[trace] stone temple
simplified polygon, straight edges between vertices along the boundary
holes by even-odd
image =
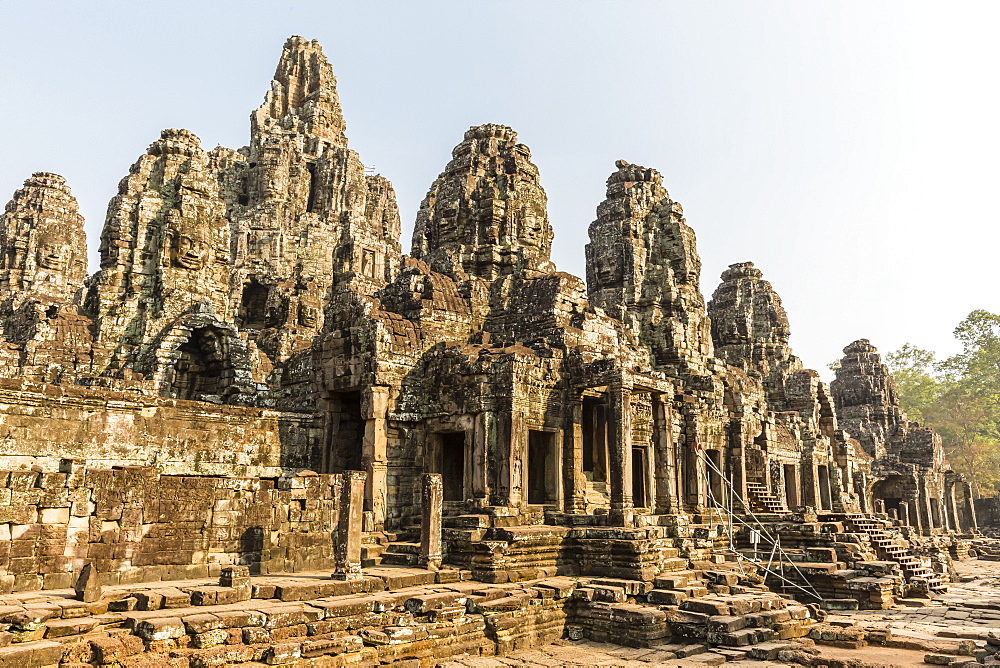
[[[791,652],[830,609],[889,609],[899,597],[938,596],[979,533],[969,486],[947,463],[937,433],[906,420],[888,370],[868,340],[851,342],[829,387],[789,349],[789,319],[776,292],[751,262],[730,265],[706,305],[695,236],[656,170],[618,160],[588,233],[585,279],[558,271],[549,258],[553,236],[538,168],[512,128],[487,123],[467,130],[420,206],[409,254],[403,254],[395,191],[349,148],[333,71],[316,41],[288,39],[262,105],[252,113],[250,146],[205,150],[193,132],[167,128],[131,166],[108,205],[97,272],[87,275],[84,222],[64,178],[37,171],[14,194],[0,220],[0,641],[0,665],[341,665],[501,654],[568,636],[640,646],[712,647],[767,659]]]

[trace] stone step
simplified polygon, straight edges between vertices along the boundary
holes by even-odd
[[[381,565],[414,566],[418,565],[418,555],[405,553],[384,553],[381,558]]]
[[[390,553],[397,554],[419,554],[420,548],[420,542],[404,542],[400,541],[391,543],[388,545],[382,554],[385,556]]]

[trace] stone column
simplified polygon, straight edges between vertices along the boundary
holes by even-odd
[[[676,468],[676,456],[670,436],[670,429],[668,409],[664,399],[664,395],[658,393],[652,395],[652,409],[654,430],[653,437],[653,460],[655,499],[655,513],[660,514],[668,514],[673,513],[677,510],[678,496],[675,484]]]
[[[930,496],[927,492],[926,479],[922,479],[920,483],[918,494],[918,502],[919,500],[922,533],[925,535],[932,535],[934,526],[933,519],[933,514],[930,501]]]
[[[746,458],[743,440],[743,430],[742,423],[738,421],[731,421],[729,451],[729,473],[730,481],[734,489],[735,496],[730,510],[734,512],[740,505],[739,498],[749,503],[746,482]]]
[[[487,476],[488,465],[487,458],[487,441],[494,415],[489,412],[482,412],[475,417],[473,425],[472,442],[472,449],[471,486],[473,498],[483,506],[488,505],[489,486]]]
[[[620,382],[609,388],[609,469],[611,500],[609,516],[609,524],[613,526],[632,526],[634,518],[632,490],[631,398],[631,388]]]
[[[681,473],[685,491],[686,500],[691,512],[700,512],[704,511],[707,494],[706,465],[699,460],[704,454],[697,425],[697,411],[693,403],[687,403],[684,410],[685,428],[685,436],[684,443],[677,446],[684,451],[680,456],[684,464]],[[695,401],[695,397],[690,397],[690,401]],[[684,399],[689,399],[687,394]]]
[[[579,513],[584,510],[586,489],[583,468],[583,408],[582,395],[572,404],[570,420],[563,430],[563,460],[564,510],[568,513]]]
[[[978,528],[978,524],[975,512],[973,495],[971,489],[971,484],[965,480],[961,482],[963,493],[963,506],[966,517],[966,530],[970,532],[975,532]]]
[[[421,474],[421,519],[419,567],[435,571],[440,568],[442,561],[442,540],[443,482],[440,474],[432,473]]]
[[[361,545],[364,497],[367,474],[362,471],[345,471],[343,475],[343,483],[341,491],[338,528],[335,546],[335,572],[332,578],[342,580],[361,578]]]
[[[955,480],[950,476],[946,477],[944,502],[945,506],[945,514],[948,524],[948,528],[954,531],[961,531],[960,524],[958,520],[957,506],[954,492]]]
[[[365,421],[365,428],[362,446],[362,464],[367,474],[367,480],[365,488],[365,510],[370,520],[370,525],[365,527],[369,531],[383,530],[386,516],[387,496],[387,451],[386,418],[388,410],[389,388],[382,386],[373,386],[362,392],[362,417]]]
[[[918,533],[923,533],[923,528],[921,520],[921,515],[919,505],[919,493],[915,491],[905,498],[905,503],[907,504],[908,514],[910,526],[911,526],[917,529]]]

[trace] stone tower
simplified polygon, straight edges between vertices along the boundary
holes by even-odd
[[[841,426],[857,438],[868,453],[875,458],[887,455],[887,442],[895,439],[900,429],[905,429],[907,425],[906,417],[900,408],[895,381],[886,365],[882,363],[876,348],[866,339],[860,339],[843,348],[844,355],[831,386]]]
[[[374,292],[392,279],[400,259],[398,211],[392,186],[382,177],[368,176],[356,152],[349,149],[333,71],[317,42],[293,36],[286,41],[269,90],[262,105],[251,114],[251,143],[235,156],[222,178],[226,181],[231,217],[238,231],[233,299],[239,324],[276,363],[308,347],[323,325],[323,305],[335,287],[351,286],[363,292]]]
[[[607,179],[607,198],[598,206],[597,219],[589,227],[590,242],[586,247],[588,293],[591,303],[629,325],[651,351],[657,366],[673,368],[677,372],[703,370],[704,360],[713,353],[710,327],[699,285],[700,264],[694,232],[685,222],[680,204],[672,200],[662,184],[662,176],[655,170],[618,160],[616,171]]]
[[[507,126],[488,124],[471,128],[465,134],[464,139],[452,152],[452,159],[432,185],[418,212],[413,238],[412,255],[418,259],[429,262],[435,270],[448,274],[459,272],[489,280],[525,269],[551,271],[550,253],[553,234],[547,215],[547,199],[539,181],[538,169],[531,161],[530,151],[525,145],[517,143],[517,134]]]
[[[144,352],[147,344],[166,326],[196,305],[223,320],[229,319],[229,285],[232,260],[230,244],[231,230],[210,155],[202,149],[198,137],[186,130],[168,129],[131,168],[119,185],[119,193],[110,202],[100,244],[101,270],[90,279],[86,308],[96,318],[102,343],[116,348],[111,366],[133,365]]]
[[[79,214],[77,202],[61,175],[44,172],[35,172],[14,195],[0,218],[0,291],[3,301],[12,300],[18,304],[28,298],[50,303],[70,303],[81,289],[86,275],[87,252],[83,217]]]
[[[60,175],[36,171],[15,194],[0,219],[0,332],[4,336],[0,345],[0,376],[52,382],[73,382],[82,375],[93,374],[93,339],[90,320],[78,312],[78,304],[86,273],[86,244],[83,219],[78,210],[77,202]]]
[[[793,355],[789,345],[790,326],[780,298],[767,280],[762,280],[762,273],[750,262],[731,264],[722,275],[722,282],[715,291],[707,307],[717,357],[761,379],[770,395],[783,393],[785,377],[790,373],[802,369],[801,361]]]

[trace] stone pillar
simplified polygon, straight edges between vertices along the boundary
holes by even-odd
[[[918,533],[923,533],[923,527],[921,521],[921,515],[919,505],[919,493],[915,491],[905,498],[904,500],[907,506],[909,522],[910,526],[917,529]]]
[[[664,400],[664,394],[652,394],[653,434],[653,456],[655,512],[659,514],[670,514],[676,512],[679,498],[676,489],[675,480],[677,463],[676,456],[670,436],[670,425],[668,408]]]
[[[568,513],[579,513],[584,510],[586,489],[583,468],[583,408],[582,395],[572,404],[570,419],[563,431],[563,466],[564,510]]]
[[[388,411],[389,387],[373,386],[362,392],[362,418],[366,420],[362,448],[362,464],[367,474],[364,500],[365,510],[371,522],[365,529],[371,531],[383,530],[386,517],[387,497],[387,451],[386,418]]]
[[[933,521],[933,515],[930,500],[930,496],[927,492],[926,479],[918,479],[920,486],[918,492],[918,498],[921,522],[921,530],[924,535],[932,535],[934,526]]]
[[[704,455],[697,425],[697,411],[692,403],[687,403],[684,410],[685,426],[685,435],[684,444],[677,446],[683,450],[681,457],[684,464],[681,472],[687,504],[692,512],[700,512],[704,510],[707,493],[706,466],[700,459]],[[695,397],[690,397],[693,402]]]
[[[343,476],[343,483],[341,491],[338,528],[335,546],[335,572],[332,578],[342,580],[361,578],[361,544],[364,498],[367,474],[362,471],[344,471]]]
[[[520,482],[515,473],[520,476],[520,464],[515,468],[511,457],[513,416],[510,411],[489,412],[486,421],[486,462],[489,506],[506,506],[515,504],[513,487],[517,484],[516,499],[520,499]]]
[[[609,471],[611,499],[609,517],[609,526],[632,526],[634,518],[632,494],[632,454],[631,431],[631,388],[620,382],[609,388]]]
[[[488,505],[489,486],[487,475],[488,468],[487,455],[487,444],[492,422],[496,419],[491,412],[482,412],[475,417],[473,425],[472,442],[472,449],[471,486],[473,498],[483,506]]]
[[[960,531],[961,529],[959,521],[955,496],[954,492],[955,480],[949,476],[946,477],[944,502],[945,506],[945,514],[948,524],[948,528],[954,531]]]
[[[443,483],[441,475],[434,473],[426,473],[421,475],[421,515],[420,548],[418,565],[422,568],[435,571],[440,568],[442,561],[442,540]]]
[[[971,532],[975,532],[978,528],[978,524],[975,512],[973,495],[971,489],[971,484],[965,480],[961,482],[963,493],[963,506],[966,517],[966,531]]]
[[[730,482],[733,486],[735,495],[730,511],[735,512],[740,506],[740,500],[749,503],[746,481],[746,458],[743,435],[743,424],[739,421],[730,421],[730,439],[728,457]]]

